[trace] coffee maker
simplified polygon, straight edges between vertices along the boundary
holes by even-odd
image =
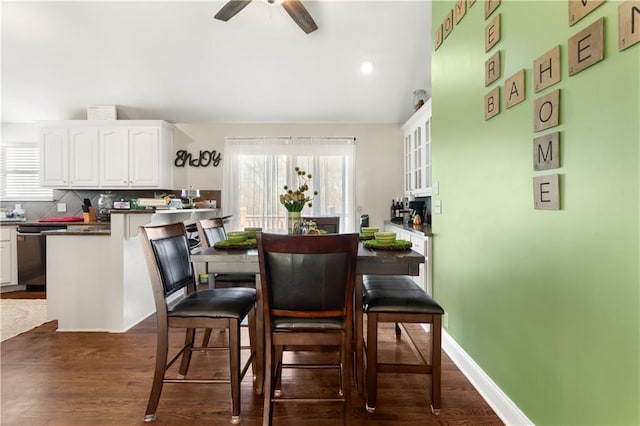
[[[420,218],[420,223],[425,223],[424,210],[425,205],[424,201],[409,201],[409,206],[410,214],[412,221],[415,216],[419,216]]]

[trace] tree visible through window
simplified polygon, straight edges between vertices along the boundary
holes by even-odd
[[[286,210],[279,200],[286,184],[295,189],[298,185],[295,167],[299,167],[313,176],[309,184],[311,191],[318,191],[318,195],[311,201],[312,207],[305,207],[302,212],[302,216],[341,216],[340,229],[348,233],[353,229],[354,207],[354,172],[353,168],[355,147],[353,138],[277,138],[273,139],[261,138],[228,138],[226,145],[222,207],[225,213],[234,215],[231,222],[227,225],[229,229],[241,229],[248,226],[259,226],[270,232],[286,232]]]
[[[3,142],[0,146],[0,199],[11,201],[28,201],[32,200],[51,201],[53,198],[53,190],[48,188],[41,188],[39,180],[39,148],[37,142]]]

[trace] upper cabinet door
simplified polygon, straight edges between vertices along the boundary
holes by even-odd
[[[424,166],[423,181],[423,187],[428,194],[431,195],[432,180],[431,175],[431,104],[430,100],[428,104],[429,110],[429,114],[423,117],[423,126],[424,148],[423,154],[424,158],[423,162]]]
[[[404,174],[405,196],[427,196],[431,195],[431,100],[429,99],[421,108],[412,115],[402,127],[404,135],[404,151],[405,159],[404,163],[405,167]]]
[[[129,150],[128,129],[125,127],[114,127],[112,128],[102,128],[100,131],[100,166],[100,186],[106,188],[120,188],[129,186]]]
[[[129,155],[130,185],[137,187],[154,187],[159,185],[159,178],[160,172],[159,168],[160,160],[160,145],[159,128],[145,127],[139,128],[129,128]]]
[[[73,187],[96,188],[99,183],[99,155],[98,128],[87,127],[85,128],[71,128],[69,131],[69,185]]]
[[[67,128],[58,127],[42,128],[40,134],[40,182],[42,187],[66,187],[69,185],[68,164],[68,149],[69,137]]]
[[[405,195],[409,195],[412,190],[412,161],[413,133],[405,133],[404,138],[404,189]]]

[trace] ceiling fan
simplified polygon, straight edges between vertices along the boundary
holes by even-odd
[[[318,27],[300,0],[266,0],[267,3],[274,5],[281,3],[283,7],[300,28],[307,34],[315,31]],[[227,21],[234,16],[251,3],[252,0],[231,0],[226,3],[215,16],[215,18],[223,21]]]

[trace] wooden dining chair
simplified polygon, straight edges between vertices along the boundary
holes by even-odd
[[[273,404],[280,402],[313,402],[330,401],[343,403],[345,424],[347,416],[352,375],[352,341],[353,295],[355,280],[359,234],[347,234],[300,236],[268,234],[262,233],[257,236],[260,271],[260,283],[263,300],[265,339],[265,371],[263,425],[270,425],[273,417]],[[312,368],[338,368],[340,373],[340,389],[335,397],[305,398],[282,396],[278,383],[283,368]],[[283,363],[283,351],[292,350],[314,351],[328,347],[340,352],[339,364],[325,365]]]
[[[226,233],[222,218],[214,218],[210,219],[199,219],[195,223],[202,248],[212,247],[216,242],[226,240]],[[244,287],[255,288],[256,282],[255,274],[229,273],[220,274],[209,272],[208,263],[205,267],[211,288],[221,288]],[[212,329],[206,329],[204,333],[202,346],[207,347],[211,337]]]
[[[316,223],[317,229],[326,231],[328,233],[340,233],[340,216],[318,216],[316,217],[304,217],[303,220],[311,220]]]
[[[196,225],[202,249],[212,247],[216,242],[226,240],[227,238],[222,218],[213,218],[211,219],[201,219],[196,221]],[[238,273],[232,274],[218,274],[214,272],[212,277],[213,281],[212,287],[216,288],[237,287],[248,287],[255,288],[255,274],[242,274]],[[209,275],[208,265],[206,271]]]
[[[238,423],[240,419],[240,383],[255,358],[255,312],[256,290],[247,288],[212,289],[197,290],[196,279],[191,261],[188,240],[184,223],[176,223],[167,225],[151,226],[141,226],[139,234],[151,282],[155,302],[157,322],[157,339],[156,362],[152,387],[144,419],[147,422],[154,421],[164,383],[231,383],[232,407],[232,423]],[[209,351],[223,349],[229,351],[230,378],[186,379],[193,351]],[[219,328],[226,329],[229,337],[228,344],[223,347],[194,347],[195,328]],[[249,321],[250,355],[245,364],[241,366],[240,351],[240,323],[247,316]],[[169,360],[169,332],[170,328],[184,328],[186,332],[183,347]],[[167,371],[180,357],[181,361],[176,378],[167,377]],[[172,298],[171,303],[166,302],[168,298]],[[179,295],[178,300],[172,300]]]

